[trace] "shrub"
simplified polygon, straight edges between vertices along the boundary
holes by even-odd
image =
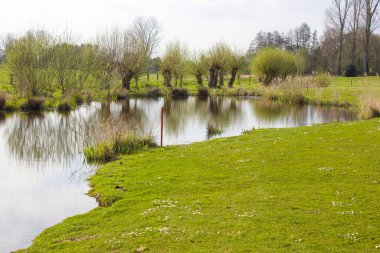
[[[41,98],[29,98],[25,103],[21,105],[21,110],[26,111],[42,111],[44,108],[45,99]]]
[[[82,95],[78,93],[76,94],[74,94],[72,98],[74,101],[76,105],[82,105],[84,103],[84,99]]]
[[[162,95],[162,94],[161,90],[157,87],[153,87],[146,90],[148,91],[145,92],[145,96],[148,97],[154,98],[161,97]]]
[[[181,99],[183,98],[187,98],[189,95],[188,90],[184,88],[174,88],[171,93],[173,98]]]
[[[3,109],[4,111],[11,112],[19,110],[21,106],[22,104],[24,104],[19,102],[21,101],[17,100],[11,99],[13,100],[7,100]]]
[[[6,103],[6,95],[2,93],[0,93],[0,111],[4,110]]]
[[[319,87],[327,87],[331,85],[332,81],[330,76],[326,73],[322,73],[315,75],[313,78],[314,83]]]
[[[57,108],[58,111],[61,112],[67,112],[71,110],[71,106],[69,102],[68,101],[64,101],[60,103],[59,104]]]
[[[292,54],[290,52],[279,49],[267,48],[260,51],[253,61],[252,65],[252,69],[264,83],[265,85],[269,85],[274,79],[279,78],[284,79],[288,76],[297,73],[297,64],[296,57]]]
[[[346,77],[357,77],[358,75],[357,69],[355,65],[351,64],[347,66],[345,70],[344,75]]]
[[[217,135],[221,135],[222,134],[222,130],[219,129],[214,125],[210,123],[208,123],[207,128],[207,134],[208,138],[210,138]]]
[[[209,91],[207,87],[199,87],[197,94],[197,96],[201,98],[205,98],[209,97],[210,93],[209,95]]]

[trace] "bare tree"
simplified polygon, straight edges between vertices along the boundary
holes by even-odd
[[[123,45],[122,60],[120,63],[120,71],[122,78],[123,88],[130,90],[130,82],[133,77],[136,81],[136,87],[138,90],[137,82],[138,78],[148,69],[149,61],[157,48],[160,40],[159,36],[160,30],[157,20],[153,18],[149,18],[145,19],[140,17],[135,20],[131,28],[123,33]]]
[[[132,26],[133,36],[134,34],[135,38],[141,42],[147,58],[151,58],[157,49],[159,45],[160,39],[160,27],[158,22],[157,19],[156,19],[152,17],[148,18],[138,17],[134,22]]]
[[[352,39],[351,60],[352,65],[355,65],[356,56],[357,38],[358,33],[360,24],[360,17],[363,6],[363,0],[351,0],[351,9],[349,17],[349,21],[348,24],[353,37]]]
[[[338,62],[338,75],[341,75],[342,69],[342,58],[344,38],[344,33],[346,28],[348,16],[351,4],[350,0],[332,0],[332,5],[327,11],[327,25],[336,30],[337,30],[339,38]]]
[[[118,28],[112,28],[114,29],[104,31],[98,34],[96,43],[100,51],[100,55],[98,59],[99,69],[98,75],[97,77],[103,84],[110,94],[111,85],[111,81],[116,73],[118,69],[118,63],[121,62],[122,50],[122,41],[121,34]]]
[[[380,21],[378,13],[378,8],[380,1],[380,0],[364,0],[364,4],[362,13],[362,17],[364,29],[363,39],[364,43],[364,71],[368,74],[370,71],[369,61],[370,55],[370,42],[374,31],[379,28],[380,22],[378,21]]]

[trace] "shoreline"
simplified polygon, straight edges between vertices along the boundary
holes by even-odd
[[[304,145],[301,143],[309,143],[309,138],[314,147],[313,154],[316,150],[321,151],[321,156],[327,156],[322,161],[319,159],[310,161],[314,168],[310,172],[312,176],[301,170],[297,169],[301,175],[305,176],[314,182],[310,186],[314,189],[313,185],[318,182],[317,186],[329,177],[337,179],[344,175],[347,179],[342,179],[341,183],[346,181],[347,187],[352,187],[352,180],[357,180],[363,177],[357,177],[356,173],[340,174],[348,169],[343,168],[341,163],[346,164],[345,166],[356,167],[355,163],[350,165],[344,160],[344,156],[340,158],[342,154],[339,150],[345,150],[344,146],[351,145],[351,149],[357,150],[359,156],[366,154],[361,151],[362,145],[366,145],[371,152],[379,149],[377,140],[380,140],[380,134],[371,129],[380,129],[380,122],[378,118],[370,121],[363,121],[347,123],[336,123],[306,127],[301,127],[289,129],[280,129],[258,130],[242,136],[225,138],[188,145],[161,148],[142,152],[134,155],[123,157],[119,160],[101,167],[97,171],[90,179],[90,196],[98,196],[98,198],[106,207],[99,207],[83,215],[72,217],[53,227],[46,230],[37,237],[29,250],[42,250],[57,251],[61,250],[74,251],[80,248],[85,252],[89,252],[91,247],[95,246],[106,251],[113,249],[131,249],[143,246],[153,250],[153,251],[165,248],[170,252],[174,250],[177,243],[171,235],[154,230],[154,229],[145,233],[154,235],[156,243],[150,243],[144,239],[145,237],[144,232],[141,236],[133,237],[127,237],[118,244],[114,242],[112,243],[104,243],[104,240],[108,241],[108,237],[121,236],[119,241],[127,231],[122,232],[123,228],[118,225],[121,221],[120,219],[128,221],[125,228],[127,230],[141,226],[146,226],[145,217],[152,225],[156,226],[160,224],[164,224],[169,223],[168,227],[174,229],[175,224],[180,227],[184,226],[195,233],[196,229],[200,229],[195,220],[203,221],[201,226],[218,229],[218,223],[214,224],[209,222],[219,220],[207,215],[208,212],[214,213],[214,207],[218,209],[222,217],[228,218],[230,212],[229,209],[221,210],[219,205],[223,205],[224,201],[218,204],[215,202],[218,198],[214,199],[213,204],[208,208],[204,198],[208,194],[216,194],[215,198],[221,193],[232,187],[231,189],[252,190],[248,185],[240,185],[245,179],[246,170],[249,174],[250,168],[243,165],[247,163],[256,168],[259,172],[255,172],[266,177],[272,177],[278,173],[285,176],[288,173],[287,164],[286,160],[269,156],[265,156],[262,152],[258,153],[254,151],[254,146],[259,145],[265,150],[275,148],[274,152],[281,150],[290,156],[290,153],[283,148],[292,146],[292,141],[297,146]],[[245,147],[243,154],[240,152],[236,153],[233,148],[227,157],[211,156],[209,160],[210,164],[206,166],[208,172],[203,172],[197,168],[196,164],[202,161],[206,158],[199,157],[194,161],[188,160],[193,156],[199,153],[210,152],[209,145],[216,149],[211,152],[215,154],[215,151],[223,153],[225,148],[231,145],[235,146],[239,143],[240,150]],[[260,226],[261,222],[254,217],[260,213],[264,214],[266,206],[275,204],[270,202],[264,201],[265,197],[262,201],[265,205],[252,213],[245,211],[243,213],[244,207],[237,202],[232,205],[232,209],[242,213],[241,217],[237,215],[238,219],[247,222],[246,218],[252,217],[254,224],[249,221],[250,226]],[[278,172],[273,171],[274,175],[266,174],[265,171],[248,161],[252,151],[253,157],[260,156],[267,157],[268,166],[273,166],[282,169]],[[209,247],[211,241],[207,241],[210,235],[202,234],[204,243],[201,242],[193,244],[183,241],[191,237],[185,236],[180,240],[183,244],[184,248],[193,249],[197,248],[196,245],[200,246],[204,249]],[[321,136],[321,132],[326,133],[331,131],[335,138],[342,138],[342,141],[335,142],[335,139],[329,140],[328,143],[321,143],[317,140]],[[302,247],[302,244],[292,243],[289,250],[303,249],[304,250],[311,249],[312,244],[307,243],[309,239],[314,242],[317,241],[304,235],[298,235],[306,238],[306,247]],[[232,250],[237,247],[242,249],[249,242],[239,236],[241,235],[236,235],[241,242],[240,246],[234,244],[230,237],[226,237],[226,242]],[[367,173],[363,171],[364,180],[370,171],[375,172],[373,165],[377,164],[380,162],[377,158],[371,161],[360,159],[358,161],[362,168],[364,160],[368,163],[367,167],[372,169]],[[177,154],[183,154],[185,160],[190,162],[189,172],[183,170],[180,174],[175,164],[181,164],[185,161]],[[150,206],[151,201],[156,200],[165,201],[153,205],[153,208],[158,207],[157,211],[141,216],[140,210],[142,211]],[[344,249],[349,250],[349,246],[341,243],[343,242],[336,234],[336,237],[329,238],[337,244],[336,249]],[[373,249],[374,245],[369,245],[367,240],[355,244],[359,249],[366,250]],[[233,165],[230,169],[218,166],[222,170],[222,174],[212,172],[218,168],[214,166],[222,162],[226,164]],[[186,214],[185,209],[177,207],[189,201],[188,205],[192,206],[194,214]],[[192,182],[195,191],[201,191],[198,195],[193,193],[190,195],[186,193],[189,189],[186,182]],[[316,236],[319,240],[318,249],[331,250],[334,249],[324,244],[320,236]],[[163,215],[167,210],[172,218],[167,221],[163,221],[157,220],[158,215]],[[359,215],[359,220],[350,218],[351,216],[346,217],[347,221],[356,223],[361,222],[368,223],[367,219],[361,220],[365,217]],[[281,141],[282,145],[276,147],[276,138],[287,139],[292,135],[297,138],[289,140],[289,143]],[[220,188],[216,181],[208,181],[210,176],[225,181],[225,187]],[[341,147],[337,151],[337,154],[329,154],[325,147],[331,145],[336,148]],[[339,217],[332,213],[322,220],[324,226],[330,223],[332,217]],[[328,190],[324,194],[329,195],[329,189],[339,186],[334,182],[329,180],[327,188],[323,191]],[[165,164],[170,167],[166,169],[159,169],[159,164],[163,164],[163,160],[159,157],[169,157]],[[196,177],[198,173],[203,174],[204,179],[200,179],[200,184],[190,179]],[[224,177],[231,174],[243,181],[234,182],[229,180],[229,177]],[[282,210],[277,210],[272,213],[265,213],[265,216],[282,215]],[[240,163],[226,158],[235,157],[239,153],[240,159],[245,160]],[[194,199],[192,196],[199,196],[198,205],[190,205]],[[206,178],[210,185],[208,188],[203,190],[202,184]],[[104,221],[100,218],[103,212],[111,214]],[[241,167],[239,171],[244,175],[236,174],[232,167]],[[131,218],[117,215],[118,212],[130,214]],[[303,201],[303,196],[294,200],[292,205],[299,205],[296,200]],[[303,214],[296,212],[299,218],[306,217],[312,214]],[[333,210],[336,208],[332,205],[323,207],[327,210]],[[239,222],[244,234],[249,232],[244,230],[245,224]],[[285,185],[280,181],[276,181],[281,190]],[[357,188],[356,191],[360,191],[362,197],[369,196],[365,195],[362,189]],[[170,183],[171,174],[175,178],[177,178],[176,182]],[[317,223],[312,223],[314,229],[321,229]],[[181,219],[177,218],[182,215],[182,223],[185,222],[182,226],[178,223]],[[346,140],[354,138],[357,139],[349,144]],[[294,159],[289,161],[298,160],[299,155],[296,152]],[[71,227],[81,228],[70,233]],[[294,180],[286,176],[290,181],[300,180],[295,173],[296,178]],[[280,191],[280,199],[285,197],[284,192]],[[216,240],[217,248],[222,249],[218,243],[221,238]],[[196,213],[205,213],[207,219]],[[306,157],[312,158],[311,153],[305,153]],[[267,242],[270,238],[264,237],[262,242]],[[320,170],[317,168],[330,168],[329,170]],[[256,244],[252,244],[253,248],[259,249]],[[135,176],[142,177],[135,182]],[[359,136],[356,134],[366,132],[366,134]],[[244,205],[251,206],[247,202],[243,201]],[[91,226],[96,226],[98,229],[93,230]],[[302,134],[306,132],[310,133],[310,136]],[[321,200],[312,198],[312,202]],[[374,212],[374,216],[369,216],[372,220],[376,216]],[[287,224],[282,222],[278,224],[281,226]],[[364,182],[360,181],[360,185],[363,187]],[[284,219],[291,219],[291,217],[285,216]],[[312,180],[317,174],[319,178]],[[110,225],[114,228],[111,233]],[[284,161],[277,165],[277,161]],[[302,185],[298,183],[296,189]],[[161,240],[168,240],[168,242],[161,242]],[[327,164],[326,161],[330,161],[331,165]],[[285,204],[286,209],[291,207]],[[271,232],[276,234],[277,229]],[[100,223],[101,227],[94,225]],[[67,238],[80,238],[71,240]],[[168,178],[163,181],[160,178]],[[359,231],[363,234],[363,228]],[[272,145],[270,140],[275,141]],[[366,199],[373,204],[376,203]],[[174,206],[165,208],[163,206]],[[348,189],[342,186],[347,192]],[[260,199],[262,197],[257,196],[255,197]],[[275,243],[273,246],[280,246]],[[252,145],[252,141],[257,145]],[[302,188],[308,192],[307,188]],[[147,194],[147,190],[152,196]],[[178,192],[183,192],[180,196]],[[248,197],[250,200],[254,196]],[[322,202],[327,199],[322,198]],[[234,226],[232,222],[229,226]],[[159,187],[158,189],[154,190],[155,187]],[[352,209],[357,208],[353,205]],[[191,229],[194,225],[195,230]],[[284,162],[286,166],[282,167]],[[108,232],[112,234],[107,236]],[[155,174],[154,178],[150,177]],[[229,224],[228,219],[225,221]],[[103,241],[100,245],[98,242]],[[285,174],[281,174],[283,170]],[[366,186],[365,189],[371,186]],[[339,228],[334,229],[339,231]],[[224,172],[226,175],[222,176]],[[322,181],[315,181],[317,179]],[[149,186],[151,182],[153,185]],[[167,186],[162,188],[165,184]],[[172,233],[177,234],[177,232]]]

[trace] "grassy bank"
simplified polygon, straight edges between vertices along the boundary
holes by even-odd
[[[73,217],[43,232],[34,242],[27,252],[209,252],[377,252],[380,247],[380,155],[380,119],[370,121],[276,130],[260,130],[237,137],[217,140],[185,146],[156,149],[125,157],[101,168],[91,179],[91,195],[95,196],[102,205],[86,214]]]

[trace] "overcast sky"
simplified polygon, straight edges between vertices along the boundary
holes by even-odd
[[[321,33],[324,27],[325,11],[332,0],[0,0],[0,34],[13,33],[21,33],[31,28],[35,29],[42,28],[52,32],[64,31],[66,27],[74,33],[87,39],[95,36],[97,31],[114,25],[127,26],[138,16],[154,16],[159,20],[162,30],[163,44],[171,40],[179,40],[187,43],[191,49],[206,48],[219,41],[224,41],[245,50],[257,32],[261,30],[268,31],[277,30],[286,32],[291,28],[306,22]]]

